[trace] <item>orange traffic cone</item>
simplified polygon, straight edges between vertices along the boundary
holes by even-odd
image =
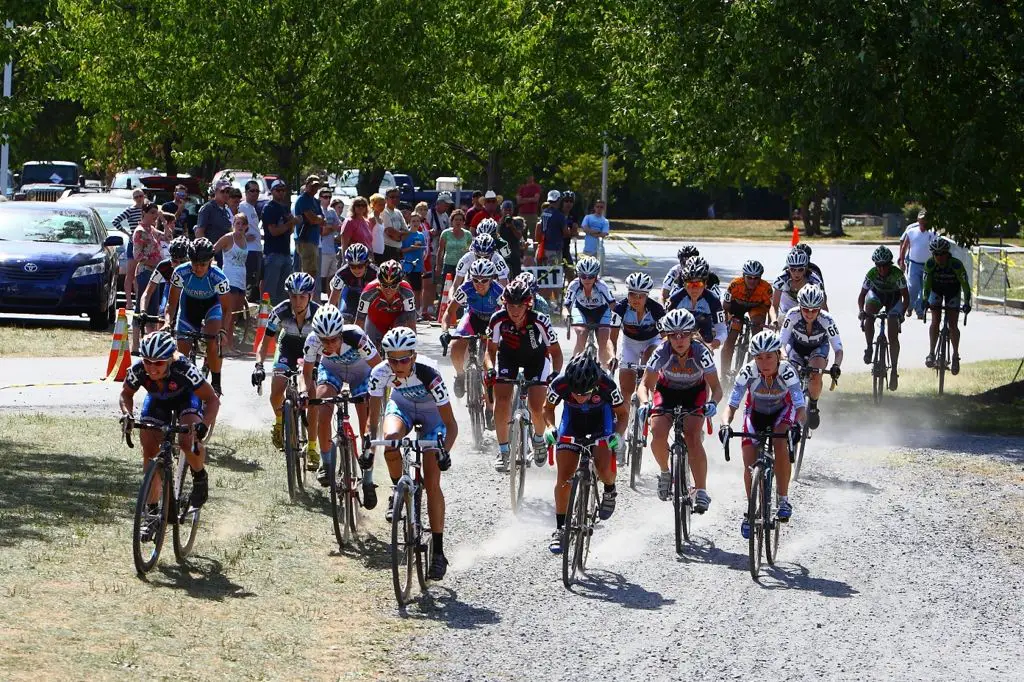
[[[792,234],[791,242],[791,246],[795,246],[799,243],[800,239],[800,235],[798,226],[794,223]]]
[[[271,309],[269,293],[264,292],[260,306],[258,316],[258,320],[253,349],[253,353],[258,353],[263,341],[268,323],[269,315]]]
[[[105,380],[123,381],[130,365],[131,357],[129,352],[128,323],[125,309],[119,307],[112,337],[111,349],[109,354]]]
[[[446,314],[450,299],[450,294],[453,282],[453,277],[452,273],[447,273],[445,281],[441,301],[438,314],[438,322],[442,322]]]

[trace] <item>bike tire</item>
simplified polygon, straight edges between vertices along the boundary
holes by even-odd
[[[396,599],[400,608],[405,606],[409,601],[411,592],[413,567],[416,552],[414,535],[412,525],[412,497],[408,482],[403,480],[396,487],[394,498],[393,515],[391,525],[391,563],[393,583]]]
[[[688,501],[688,487],[686,482],[684,458],[680,452],[680,445],[673,443],[670,454],[670,464],[672,480],[672,500],[674,523],[676,554],[682,554],[684,542],[689,540],[689,532],[687,515]]]
[[[421,531],[416,538],[415,562],[418,581],[422,592],[426,592],[428,588],[427,568],[432,560],[432,535],[429,529],[422,524],[423,506],[423,488],[419,487],[416,491],[413,503],[414,516]]]
[[[751,489],[748,501],[748,519],[750,526],[748,545],[748,565],[750,574],[754,580],[758,581],[762,557],[763,537],[762,495],[761,490],[763,486],[763,474],[760,466],[755,466],[752,471]]]
[[[873,399],[876,404],[881,404],[887,387],[887,363],[888,351],[887,342],[883,334],[876,343],[875,352],[875,356],[872,367],[872,385]]]
[[[936,361],[936,366],[938,373],[938,394],[942,396],[944,392],[945,376],[948,364],[949,352],[949,339],[947,330],[944,327],[940,332],[939,346],[940,350],[940,354]]]
[[[808,430],[801,438],[795,465],[793,480],[798,480],[800,475],[803,457],[810,431]]]
[[[483,442],[484,425],[482,379],[477,370],[472,369],[466,372],[468,407],[471,423],[471,427],[474,443],[477,448],[481,447]]]
[[[513,418],[510,428],[509,488],[511,505],[514,513],[518,514],[522,505],[522,498],[524,494],[527,457],[528,428],[522,419],[522,415],[516,414]]]
[[[764,547],[765,559],[770,566],[774,566],[777,555],[781,526],[782,524],[772,510],[777,509],[777,504],[773,505],[774,487],[774,476],[772,472],[768,472],[767,480],[762,488],[762,503],[764,522]]]
[[[630,470],[630,487],[635,490],[640,477],[642,465],[643,451],[643,426],[638,417],[636,406],[631,406],[631,420],[629,428],[630,439],[628,444],[627,453],[629,458]]]
[[[284,454],[285,453],[287,486],[290,500],[294,502],[297,495],[297,473],[295,469],[297,461],[296,451],[296,435],[294,431],[294,405],[290,399],[285,399],[282,410]]]
[[[133,525],[133,560],[138,575],[143,576],[154,568],[158,561],[165,535],[169,516],[170,488],[170,483],[165,476],[161,486],[161,492],[158,503],[158,514],[162,521],[159,529],[147,545],[152,544],[151,548],[144,547],[141,537],[143,526],[143,521],[149,517],[146,511],[148,504],[149,491],[156,476],[163,471],[163,466],[159,459],[155,457],[147,465],[138,494]]]
[[[347,545],[346,532],[348,527],[347,508],[345,504],[345,497],[347,493],[347,482],[345,477],[337,473],[337,468],[333,465],[327,468],[332,516],[332,524],[336,540],[340,549],[344,550]],[[343,451],[344,446],[340,447],[333,445],[334,457],[347,459]]]
[[[592,475],[590,482],[586,506],[586,513],[585,517],[586,521],[582,550],[578,564],[578,571],[585,573],[592,536],[598,522],[598,505],[600,497],[598,491],[596,475]]]
[[[174,553],[179,564],[185,564],[192,550],[198,530],[200,521],[201,509],[193,509],[188,506],[192,488],[192,479],[189,466],[184,466],[182,473],[179,488],[173,508],[174,520],[172,538]]]
[[[562,575],[563,583],[567,589],[573,586],[579,567],[579,563],[585,530],[587,497],[589,490],[581,475],[577,473],[573,478],[571,486],[566,516],[563,527],[562,546]]]
[[[344,485],[343,489],[348,527],[344,534],[346,544],[353,543],[358,530],[358,510],[362,505],[360,497],[360,472],[356,455],[356,448],[354,440],[347,438],[347,456],[342,461],[342,473]]]
[[[298,490],[304,492],[307,480],[308,460],[308,453],[307,449],[308,441],[308,427],[304,410],[300,409],[297,412],[297,434],[298,438],[297,442],[295,470],[296,486]]]

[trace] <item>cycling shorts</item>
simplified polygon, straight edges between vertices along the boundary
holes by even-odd
[[[519,370],[523,370],[524,377],[528,386],[541,385],[545,384],[550,370],[550,365],[546,351],[532,357],[526,356],[520,352],[514,352],[504,351],[499,348],[496,357],[497,383],[513,384],[517,381]]]
[[[415,410],[410,413],[406,412],[392,400],[388,400],[385,410],[385,417],[391,415],[398,416],[402,421],[408,433],[412,429],[415,422],[419,422],[422,426],[417,432],[417,440],[436,439],[444,440],[446,436],[446,427],[437,410]]]
[[[670,413],[677,407],[681,407],[686,410],[693,410],[706,404],[707,400],[707,387],[706,382],[701,382],[692,387],[680,389],[658,385],[654,391],[651,415]]]
[[[754,305],[752,306],[747,303],[733,299],[727,303],[726,310],[728,314],[736,318],[741,318],[748,315],[753,318],[762,318],[767,316],[770,306],[760,305]]]
[[[641,363],[644,354],[648,348],[654,348],[658,346],[662,340],[659,336],[655,336],[650,339],[643,341],[632,339],[623,335],[620,338],[621,346],[619,354],[620,367],[632,366]]]
[[[326,385],[330,386],[340,393],[343,388],[343,384],[348,383],[350,387],[350,393],[353,399],[352,402],[357,403],[362,402],[368,391],[368,387],[369,371],[363,372],[366,374],[361,379],[357,376],[344,377],[327,367],[325,364],[321,363],[317,368],[316,381],[316,385]]]
[[[571,324],[574,326],[580,326],[595,325],[601,327],[611,327],[612,313],[610,306],[605,305],[595,308],[582,308],[573,304],[571,311]]]
[[[933,291],[929,293],[928,304],[929,308],[939,308],[943,307],[947,309],[959,309],[961,305],[961,299],[959,290],[956,294],[950,295],[946,295]]]
[[[830,350],[829,342],[826,337],[819,346],[808,346],[796,343],[792,343],[787,354],[787,359],[792,363],[798,366],[806,366],[809,360],[817,357],[828,358]]]
[[[488,333],[489,318],[480,317],[469,312],[465,312],[450,336],[457,338],[467,338]]]
[[[748,408],[744,414],[743,431],[753,433],[772,427],[776,433],[785,431],[796,422],[797,408],[791,404],[787,404],[780,410],[770,413],[763,413]],[[743,446],[755,445],[754,440],[744,437],[742,441]]]
[[[904,310],[902,297],[898,291],[891,294],[881,296],[872,290],[869,290],[865,297],[866,302],[870,302],[876,304],[880,310],[884,308],[890,316],[899,316],[904,314]]]
[[[200,299],[189,297],[183,297],[179,301],[179,309],[178,313],[176,331],[200,333],[205,322],[221,321],[222,317],[222,308],[217,296],[206,299]]]
[[[172,399],[157,399],[147,394],[142,406],[140,421],[143,424],[156,426],[170,424],[172,412],[177,412],[180,418],[186,415],[195,414],[201,417],[203,404],[199,397],[192,391]]]
[[[610,436],[614,429],[614,418],[611,404],[606,403],[599,408],[585,412],[574,410],[568,407],[563,407],[561,419],[558,430],[558,436],[580,437],[589,435],[598,438],[605,438]],[[578,452],[580,448],[576,444],[558,443],[557,450],[569,450]]]

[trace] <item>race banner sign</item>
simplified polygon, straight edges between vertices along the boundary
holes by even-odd
[[[539,289],[560,289],[563,287],[564,275],[562,265],[551,265],[549,266],[524,266],[521,270],[530,272],[535,276],[537,285]]]

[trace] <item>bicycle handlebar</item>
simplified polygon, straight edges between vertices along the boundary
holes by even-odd
[[[151,430],[161,432],[165,437],[169,434],[184,434],[194,432],[196,424],[161,425],[137,423],[132,415],[123,415],[119,420],[122,427],[122,437],[129,448],[134,449],[134,444],[130,434],[134,430]]]
[[[387,449],[414,448],[417,449],[438,449],[443,450],[443,444],[440,439],[418,439],[403,438],[399,439],[374,439],[370,441],[370,447],[376,447],[381,446]]]
[[[764,432],[756,433],[731,431],[729,438],[723,444],[725,460],[730,462],[730,454],[729,441],[733,438],[746,438],[755,439],[761,442],[770,436],[772,438],[789,438],[788,432]]]
[[[306,404],[311,406],[318,405],[331,404],[333,405],[351,401],[351,396],[349,391],[344,391],[335,396],[327,398],[306,398]]]

